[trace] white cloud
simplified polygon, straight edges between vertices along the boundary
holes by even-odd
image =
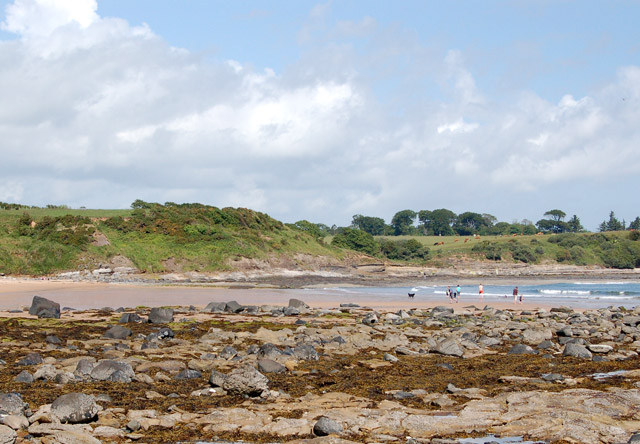
[[[247,206],[288,221],[303,219],[327,223],[348,224],[355,213],[391,218],[394,212],[405,208],[492,211],[490,197],[513,193],[512,203],[527,202],[524,197],[553,188],[553,197],[562,196],[562,186],[588,186],[640,174],[640,155],[636,142],[640,137],[640,67],[623,67],[611,82],[581,98],[568,94],[551,103],[531,90],[497,100],[481,89],[459,50],[434,51],[385,29],[373,19],[339,23],[332,31],[324,22],[328,5],[319,6],[305,40],[325,31],[330,40],[282,72],[253,70],[249,60],[204,61],[197,55],[168,45],[145,26],[133,27],[123,20],[97,17],[95,1],[18,0],[8,7],[3,29],[19,34],[19,39],[0,43],[0,83],[4,87],[0,110],[1,200],[36,204],[59,203],[103,207],[127,205],[137,198],[156,201],[198,201],[215,205]],[[358,52],[338,39],[364,37],[375,43]],[[509,214],[535,219],[537,213]]]
[[[455,133],[458,132],[462,132],[464,133],[471,132],[477,129],[480,126],[476,123],[465,123],[464,119],[460,118],[460,119],[452,123],[442,125],[438,126],[437,131],[438,134],[441,134],[445,132]]]
[[[85,28],[98,21],[97,8],[97,2],[93,0],[16,0],[6,7],[6,20],[2,24],[2,29],[26,37],[49,37],[55,30],[68,25],[74,25]]]

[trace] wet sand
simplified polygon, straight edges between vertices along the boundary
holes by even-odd
[[[476,295],[465,296],[458,303],[450,304],[447,298],[422,298],[418,295],[413,300],[404,295],[399,295],[397,300],[382,300],[360,295],[328,295],[320,289],[233,288],[168,285],[164,286],[143,284],[115,284],[44,280],[0,279],[0,310],[6,311],[30,306],[33,296],[38,295],[58,302],[61,307],[68,307],[76,309],[98,309],[103,307],[172,306],[189,306],[204,307],[210,302],[225,302],[234,300],[243,305],[287,305],[291,298],[301,299],[314,308],[336,308],[342,303],[354,303],[375,309],[388,310],[419,308],[431,308],[438,305],[450,305],[457,311],[471,305],[478,307],[490,306],[498,309],[519,308],[517,309],[551,308],[551,306],[534,301],[526,301],[522,304],[514,304],[511,297],[500,300],[486,298],[482,300]]]

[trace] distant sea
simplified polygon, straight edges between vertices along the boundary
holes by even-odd
[[[629,308],[640,305],[640,282],[574,282],[570,283],[543,283],[531,285],[518,285],[519,293],[523,295],[524,301],[556,306],[564,305],[588,308],[598,308],[610,306],[623,306]],[[334,298],[356,303],[360,300],[385,301],[396,301],[400,298],[407,298],[409,292],[415,293],[415,300],[448,302],[446,295],[446,286],[439,285],[429,286],[421,286],[411,287],[347,287],[325,288],[320,291]],[[514,287],[517,283],[513,285],[484,285],[484,301],[491,301],[512,300],[512,294]],[[480,301],[477,286],[462,285],[461,290],[461,303],[473,303],[477,305]],[[455,282],[450,287],[455,290]],[[318,293],[318,289],[314,289],[314,293]]]

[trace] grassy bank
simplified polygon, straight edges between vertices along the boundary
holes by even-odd
[[[264,214],[245,209],[219,208],[195,204],[171,205],[148,204],[145,208],[130,210],[72,210],[58,209],[0,210],[0,273],[11,274],[41,275],[70,270],[92,269],[107,263],[133,266],[144,272],[197,271],[207,272],[233,269],[238,262],[248,260],[295,265],[301,253],[308,256],[322,256],[339,259],[344,255],[342,250],[328,246],[303,231],[292,228]]]

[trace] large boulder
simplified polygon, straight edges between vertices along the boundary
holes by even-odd
[[[155,307],[151,309],[148,318],[149,322],[155,324],[163,324],[170,323],[174,321],[174,310],[169,308],[163,308]]]
[[[255,396],[260,396],[268,391],[268,379],[250,364],[245,366],[235,369],[226,376],[214,370],[209,381],[213,386],[220,386],[228,392],[242,395]]]
[[[36,295],[33,298],[31,306],[29,310],[29,314],[37,316],[39,318],[51,318],[60,319],[60,304],[50,300]]]
[[[2,393],[0,396],[0,415],[20,415],[24,414],[26,409],[28,408],[28,404],[23,401],[21,395],[17,393]]]
[[[51,414],[64,423],[84,423],[93,420],[97,415],[98,411],[98,407],[93,396],[87,395],[83,393],[68,393],[57,398],[51,405]]]
[[[433,350],[434,352],[445,355],[452,356],[463,357],[464,351],[460,345],[453,337],[447,338],[437,343]]]
[[[287,371],[286,367],[282,364],[278,362],[271,359],[262,359],[257,361],[258,368],[260,372],[265,373],[283,373]]]
[[[104,335],[105,338],[116,339],[125,339],[132,335],[132,330],[126,327],[119,325],[115,325],[106,331]]]
[[[580,358],[585,359],[592,359],[593,356],[591,352],[583,345],[575,343],[567,343],[563,351],[563,356],[568,356]]]
[[[290,308],[294,308],[300,310],[304,310],[309,309],[309,307],[306,303],[301,300],[293,298],[292,297],[289,301],[288,306]]]
[[[211,302],[202,310],[205,312],[211,312],[220,313],[225,311],[226,309],[227,303],[225,302]]]
[[[112,375],[117,372],[120,372],[129,378],[134,378],[135,374],[130,364],[126,362],[106,359],[99,362],[91,371],[90,375],[92,379],[104,381],[111,380]]]
[[[237,301],[230,301],[226,303],[225,307],[225,311],[231,313],[239,313],[244,310],[244,306],[240,305]]]
[[[313,428],[313,433],[317,436],[325,436],[333,434],[338,435],[342,433],[343,429],[341,425],[334,420],[325,416],[321,416],[316,423]]]
[[[123,313],[121,317],[118,322],[122,324],[125,323],[140,323],[144,321],[144,319],[137,314],[135,313]]]

